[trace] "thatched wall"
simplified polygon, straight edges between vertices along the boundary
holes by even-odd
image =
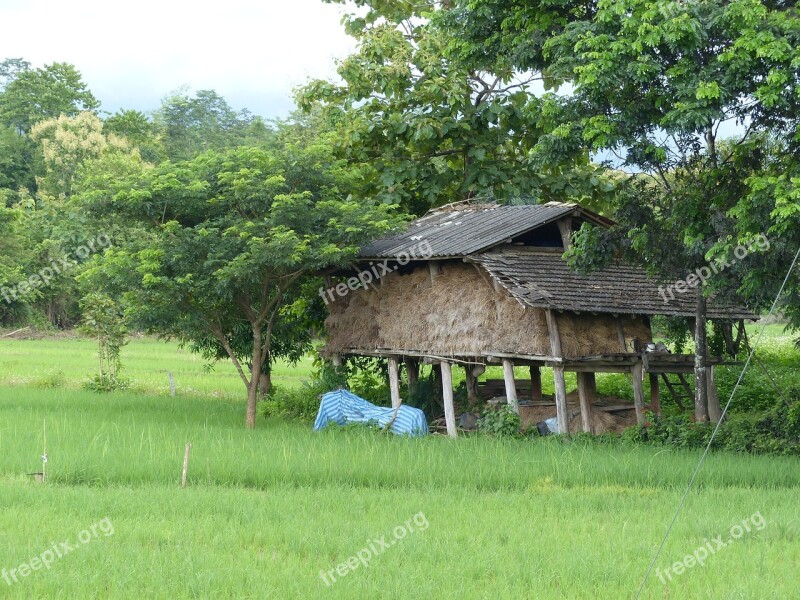
[[[328,343],[325,350],[327,354],[353,349],[369,351],[379,349],[404,350],[442,356],[478,356],[486,352],[548,356],[551,350],[545,313],[541,310],[524,307],[504,290],[496,293],[489,280],[488,274],[481,275],[474,266],[461,263],[445,263],[432,283],[427,265],[405,275],[393,273],[384,277],[382,283],[365,290],[354,291],[328,304],[330,315],[326,321]],[[621,352],[613,317],[609,315],[572,315],[565,313],[558,315],[564,354],[568,357]],[[626,336],[650,341],[650,330],[642,320],[632,321],[626,319],[624,324]]]

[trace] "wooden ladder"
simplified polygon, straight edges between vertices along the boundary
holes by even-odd
[[[689,400],[693,405],[694,399],[694,392],[684,373],[677,373],[677,381],[670,380],[668,373],[661,373],[661,376],[669,391],[678,406],[682,411],[686,409],[681,400]]]

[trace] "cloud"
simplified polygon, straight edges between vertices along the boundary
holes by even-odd
[[[141,0],[136,3],[115,3],[104,0],[35,0],[15,1],[0,4],[0,20],[5,24],[0,43],[0,58],[22,57],[36,65],[59,61],[72,63],[80,70],[91,89],[109,112],[122,107],[146,110],[156,108],[164,95],[185,83],[194,89],[214,89],[225,97],[237,108],[245,108],[268,117],[284,116],[291,106],[291,89],[311,77],[330,77],[335,75],[334,59],[346,56],[354,47],[353,41],[345,35],[340,24],[342,8],[316,0],[230,0],[206,5],[192,2],[163,0]]]

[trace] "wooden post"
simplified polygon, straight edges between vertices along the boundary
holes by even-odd
[[[537,366],[530,366],[529,368],[531,384],[531,397],[532,401],[542,401],[542,390],[541,369]]]
[[[519,414],[519,404],[516,389],[514,375],[514,370],[512,362],[508,359],[502,359],[507,401],[515,413]]]
[[[707,389],[709,418],[712,422],[717,423],[719,422],[722,416],[722,408],[720,404],[715,378],[715,367],[712,365],[707,368]]]
[[[445,417],[448,435],[453,438],[457,437],[453,395],[452,372],[452,364],[446,361],[440,362],[441,371],[442,387],[445,410]]]
[[[408,390],[409,396],[412,397],[415,395],[419,378],[419,360],[411,357],[405,357],[404,360],[406,371]]]
[[[429,261],[428,263],[430,274],[430,279],[432,284],[438,276],[440,272],[440,267],[438,261]]]
[[[572,224],[572,217],[571,216],[562,219],[558,221],[558,225],[562,240],[562,244],[565,251],[569,250],[571,246]]]
[[[660,397],[660,381],[657,373],[649,373],[650,389],[650,395],[651,399],[650,404],[652,411],[659,416],[661,416]]]
[[[631,369],[632,374],[634,397],[634,403],[637,419],[639,425],[643,424],[645,420],[644,407],[643,369],[643,365],[641,362],[637,362]]]
[[[392,408],[397,408],[401,405],[400,391],[399,378],[398,361],[396,357],[388,357],[388,370],[390,387],[390,391]]]
[[[184,458],[182,474],[181,483],[181,487],[185,489],[187,482],[187,478],[189,462],[191,447],[192,447],[191,443],[187,443],[185,449],[185,454]]]
[[[476,406],[479,402],[478,383],[478,378],[474,372],[473,365],[465,364],[464,367],[466,379],[467,399],[469,406],[472,407]]]
[[[172,372],[168,372],[168,377],[170,388],[170,394],[173,399],[176,395],[176,386],[174,376]]]
[[[591,405],[594,399],[596,386],[594,373],[586,372],[577,372],[578,393],[583,427],[583,431],[587,433],[593,433],[592,429],[591,414]]]
[[[556,404],[558,427],[560,434],[569,435],[569,419],[566,396],[566,387],[563,367],[554,367],[555,400]]]
[[[559,434],[569,435],[569,419],[566,396],[566,387],[563,367],[554,367],[555,401],[556,405]],[[560,358],[563,356],[559,330],[555,313],[551,309],[546,309],[546,317],[551,347],[551,353],[553,357]]]
[[[625,338],[624,329],[623,324],[621,319],[618,315],[615,319],[615,324],[616,330],[622,353],[627,353],[628,351],[627,344]]]

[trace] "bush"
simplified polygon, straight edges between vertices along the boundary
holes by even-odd
[[[517,437],[521,435],[520,431],[521,423],[520,417],[509,405],[504,405],[497,407],[487,407],[483,412],[481,417],[478,422],[478,428],[481,432],[503,437]]]
[[[789,455],[800,456],[800,400],[796,399],[788,405],[782,402],[768,410],[754,415],[739,414],[730,416],[721,425],[711,447],[712,449],[757,454]],[[643,425],[629,428],[621,435],[624,441],[636,444],[664,445],[679,448],[704,448],[708,443],[716,425],[709,423],[696,423],[683,416],[659,418],[649,412]]]
[[[315,420],[320,404],[319,394],[317,390],[307,385],[297,388],[285,388],[281,386],[273,385],[271,392],[259,405],[261,414],[265,416],[311,423]]]
[[[86,390],[101,393],[105,393],[113,391],[123,391],[129,389],[130,385],[130,380],[126,378],[116,376],[107,374],[97,375],[82,384],[82,388]]]

